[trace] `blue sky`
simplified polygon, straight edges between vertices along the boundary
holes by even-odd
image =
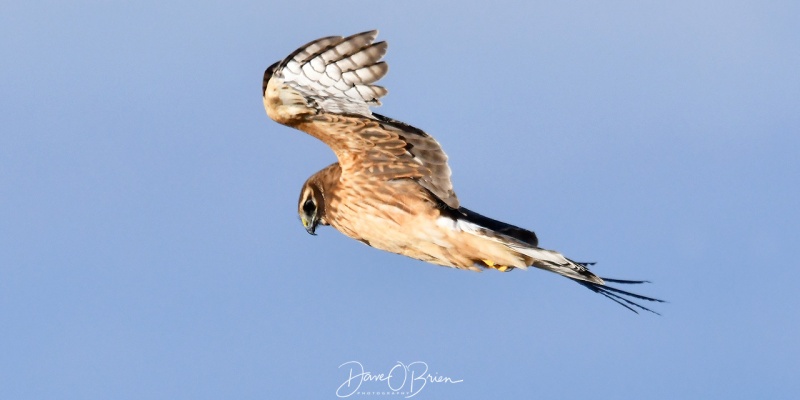
[[[424,362],[436,374],[464,381],[456,384],[428,384],[415,398],[692,398],[793,398],[800,389],[797,240],[800,223],[800,8],[796,2],[571,2],[567,4],[374,2],[19,2],[0,5],[0,117],[0,398],[18,399],[333,398],[348,374],[341,364],[356,360],[374,374],[386,373],[398,363]],[[306,42],[325,35],[345,35],[375,28],[389,42],[387,96],[378,112],[420,127],[436,137],[450,157],[454,184],[463,206],[536,231],[543,247],[559,250],[573,259],[595,261],[598,275],[654,281],[638,291],[671,301],[656,307],[664,316],[636,315],[565,279],[539,270],[474,273],[443,268],[371,249],[326,227],[309,237],[296,217],[296,199],[305,178],[335,160],[331,151],[317,140],[268,120],[259,98],[263,69]],[[365,390],[385,390],[385,383],[368,382]],[[362,399],[381,399],[383,395],[353,395]]]

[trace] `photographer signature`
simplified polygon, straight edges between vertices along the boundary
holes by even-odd
[[[355,394],[367,395],[378,394],[404,394],[406,399],[416,396],[428,383],[446,383],[455,384],[463,382],[463,379],[453,379],[449,377],[436,374],[430,374],[428,364],[422,361],[417,361],[406,364],[399,361],[391,367],[387,373],[376,374],[365,370],[363,365],[358,361],[349,361],[340,365],[339,368],[348,367],[349,371],[347,379],[337,388],[336,395],[341,398],[349,397]],[[366,382],[384,383],[387,387],[383,390],[362,390],[362,385]]]

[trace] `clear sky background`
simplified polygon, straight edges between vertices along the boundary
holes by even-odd
[[[0,399],[230,399],[331,398],[348,375],[342,363],[359,360],[370,373],[385,373],[398,362],[425,361],[433,373],[464,381],[458,384],[430,384],[415,398],[588,398],[641,399],[712,398],[795,398],[800,391],[799,288],[800,161],[800,3],[787,1],[569,2],[557,6],[526,2],[162,2],[18,2],[0,4]],[[389,42],[387,96],[378,112],[422,128],[436,137],[450,157],[454,183],[463,206],[536,231],[543,247],[559,250],[573,259],[599,262],[593,269],[602,276],[653,280],[637,291],[671,301],[654,307],[664,315],[637,315],[561,277],[538,270],[473,273],[434,266],[370,248],[325,227],[314,238],[304,231],[295,210],[303,180],[336,159],[323,143],[267,119],[260,92],[263,69],[306,42],[325,35],[346,35],[374,28]]]

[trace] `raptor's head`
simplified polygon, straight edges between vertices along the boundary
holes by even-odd
[[[298,213],[305,228],[310,235],[315,235],[315,230],[318,224],[329,225],[325,218],[325,211],[324,194],[322,188],[310,178],[304,185],[301,191],[298,207]]]
[[[341,174],[341,168],[338,162],[332,164],[309,177],[302,187],[298,204],[298,213],[302,222],[308,233],[314,235],[317,225],[329,225],[329,223],[327,211],[331,211],[335,204],[335,193]]]

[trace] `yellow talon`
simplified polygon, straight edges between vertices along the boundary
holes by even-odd
[[[503,265],[499,265],[492,261],[491,260],[483,259],[484,260],[480,260],[488,267],[493,268],[501,272],[505,272],[511,269],[509,268],[511,267]]]

